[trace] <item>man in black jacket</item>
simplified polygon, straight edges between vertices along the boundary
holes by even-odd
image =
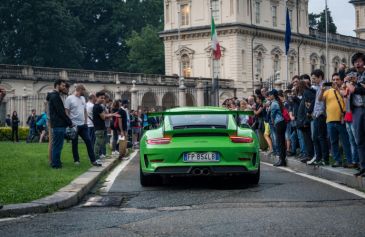
[[[49,109],[50,124],[52,131],[52,140],[51,157],[52,155],[51,163],[51,167],[57,169],[62,167],[61,160],[61,153],[63,145],[66,128],[67,127],[72,125],[70,118],[66,115],[64,105],[60,96],[60,94],[65,90],[66,82],[63,80],[59,79],[54,82],[54,91],[48,93],[47,98]]]
[[[360,171],[355,174],[355,176],[360,176],[365,177],[365,54],[361,53],[355,53],[352,58],[351,61],[355,68],[357,72],[356,80],[353,82],[350,81],[351,78],[345,78],[345,82],[351,94],[351,108],[353,116],[353,120],[354,134],[357,145],[358,154],[360,159]]]

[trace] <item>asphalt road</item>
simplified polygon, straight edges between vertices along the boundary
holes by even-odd
[[[137,157],[120,173],[108,192],[102,192],[99,186],[79,206],[63,211],[13,219],[0,219],[0,236],[83,236],[87,237],[98,236],[352,236],[365,236],[365,200],[357,196],[329,186],[270,166],[262,165],[261,183],[257,186],[247,186],[238,184],[228,179],[177,179],[171,180],[163,186],[150,188],[142,188],[139,183],[138,162]]]

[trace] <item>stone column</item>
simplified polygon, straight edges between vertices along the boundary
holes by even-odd
[[[185,78],[181,77],[179,79],[179,106],[181,107],[186,106],[186,86],[184,84],[184,79]]]
[[[196,87],[197,91],[197,98],[196,105],[199,106],[204,106],[204,87],[202,81],[199,80]]]
[[[21,120],[21,122],[20,126],[26,126],[26,118],[27,120],[28,110],[27,105],[28,97],[27,95],[23,95],[22,98],[22,111],[18,111],[18,115],[20,120]]]
[[[134,80],[132,81],[133,85],[131,89],[130,88],[131,98],[131,109],[133,110],[137,110],[138,108],[138,100],[137,93],[138,91],[135,85],[136,83],[136,81]]]

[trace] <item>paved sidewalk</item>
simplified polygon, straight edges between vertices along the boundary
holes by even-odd
[[[358,170],[339,167],[337,168],[333,168],[330,166],[316,166],[304,164],[294,157],[287,157],[287,167],[293,170],[311,175],[325,179],[354,188],[365,191],[365,178],[359,177],[355,177],[354,174]],[[261,161],[273,164],[278,160],[274,156],[270,156],[267,152],[261,152]]]
[[[55,210],[68,208],[75,205],[79,203],[82,199],[91,189],[105,173],[109,171],[115,167],[118,163],[118,157],[112,157],[110,158],[104,159],[102,167],[92,167],[86,172],[79,176],[68,185],[62,188],[55,193],[49,196],[27,203],[14,204],[4,205],[2,209],[0,209],[0,218],[5,217],[9,217],[23,215],[27,214],[42,213]],[[132,152],[129,156],[137,154]]]

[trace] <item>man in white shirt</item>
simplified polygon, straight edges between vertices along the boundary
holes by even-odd
[[[94,166],[101,166],[100,161],[95,159],[95,155],[93,150],[93,146],[91,140],[89,136],[87,122],[88,116],[86,106],[86,102],[84,96],[86,90],[82,83],[76,86],[74,94],[67,97],[65,101],[65,107],[66,113],[70,118],[73,124],[77,129],[77,134],[76,138],[72,140],[72,151],[75,164],[79,165],[80,161],[78,150],[78,136],[80,136],[84,141],[87,148],[88,155],[91,162]]]
[[[88,98],[88,102],[86,103],[87,117],[88,115],[87,122],[89,136],[93,147],[95,144],[95,132],[93,120],[93,108],[96,101],[96,97],[95,94],[90,94]]]

